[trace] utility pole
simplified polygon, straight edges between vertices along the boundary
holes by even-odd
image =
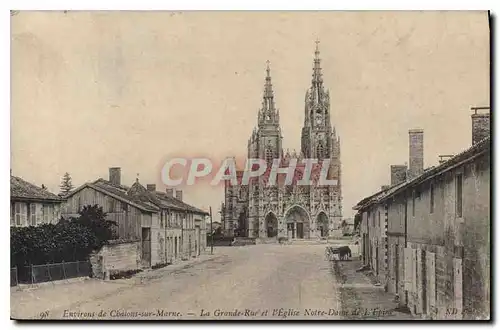
[[[210,224],[211,240],[211,254],[213,254],[214,238],[213,228],[212,213],[212,209],[210,205],[209,209],[210,219]]]

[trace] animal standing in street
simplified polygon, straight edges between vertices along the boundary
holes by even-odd
[[[352,253],[349,247],[347,246],[344,246],[336,248],[332,247],[327,247],[325,252],[327,259],[331,261],[336,260],[348,260],[352,257]]]

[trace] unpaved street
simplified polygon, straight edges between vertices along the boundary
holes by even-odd
[[[216,247],[217,258],[172,272],[166,267],[132,279],[112,281],[104,284],[110,286],[114,285],[118,288],[100,296],[98,292],[93,298],[52,309],[48,306],[40,306],[40,310],[49,310],[47,318],[154,319],[242,319],[246,318],[277,319],[331,319],[340,318],[336,314],[340,309],[339,297],[332,267],[324,258],[325,245],[312,245],[262,245],[239,247]],[[27,315],[36,315],[39,311],[19,311]]]

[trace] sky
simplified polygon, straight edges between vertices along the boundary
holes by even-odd
[[[229,156],[246,157],[248,139],[257,122],[257,114],[261,104],[267,59],[270,63],[276,104],[280,111],[284,148],[299,150],[304,111],[304,98],[311,81],[315,42],[319,38],[324,82],[330,93],[332,123],[341,139],[342,185],[344,218],[353,216],[352,206],[390,181],[390,165],[408,163],[408,128],[424,128],[424,167],[437,165],[439,154],[455,154],[471,146],[471,106],[489,105],[489,28],[487,12],[151,12],[21,12],[11,18],[11,173],[57,193],[62,175],[69,171],[75,186],[107,176],[109,167],[122,167],[122,184],[131,185],[137,177],[142,184],[154,183],[162,190],[161,170],[166,159],[179,156],[221,158]],[[198,207],[212,207],[216,221],[223,197],[223,188],[199,184],[184,188],[184,200]]]

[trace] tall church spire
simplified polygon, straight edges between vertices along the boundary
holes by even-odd
[[[274,99],[274,94],[272,86],[270,68],[270,63],[271,62],[267,61],[266,71],[266,75],[264,89],[262,105],[261,111],[260,109],[259,113],[259,125],[270,124],[278,124],[279,120],[279,116],[276,109]]]
[[[316,40],[316,45],[314,62],[312,83],[313,87],[319,87],[322,85],[323,81],[321,70],[321,61],[319,55],[320,55],[319,46],[319,40]]]
[[[311,100],[313,104],[318,104],[322,103],[324,94],[323,79],[321,69],[321,64],[319,46],[319,40],[316,40],[316,44],[314,60],[313,68],[312,81],[311,89],[310,94]]]
[[[264,91],[263,100],[263,109],[268,110],[274,110],[274,95],[273,91],[272,86],[270,71],[270,62],[268,61],[265,63],[267,64],[266,69],[266,74]]]
[[[304,125],[302,132],[302,151],[306,157],[313,157],[323,159],[332,157],[332,146],[331,139],[332,129],[330,117],[330,99],[328,91],[324,88],[321,65],[319,45],[319,40],[316,40],[316,45],[314,53],[313,68],[311,85],[306,93],[304,115],[305,113]]]

